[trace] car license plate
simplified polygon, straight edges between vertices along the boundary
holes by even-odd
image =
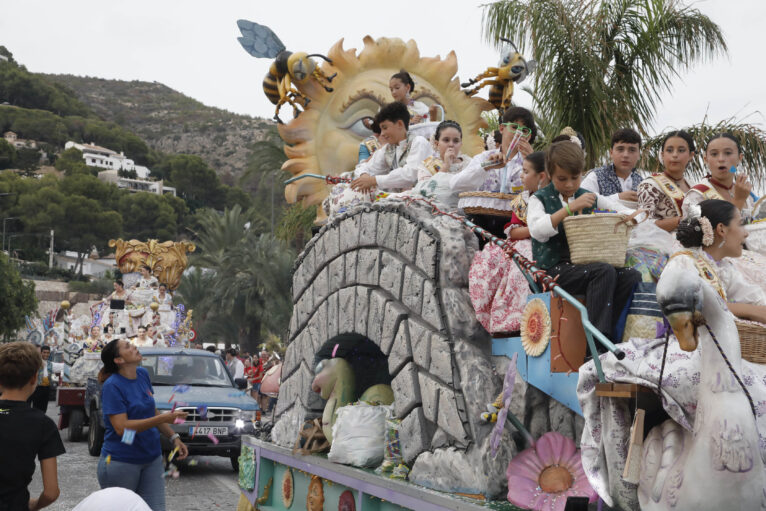
[[[192,426],[189,429],[189,435],[207,435],[212,434],[215,436],[228,436],[228,427],[222,427],[200,426],[196,427]]]

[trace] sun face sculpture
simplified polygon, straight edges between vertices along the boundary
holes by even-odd
[[[403,69],[409,72],[416,84],[411,97],[428,105],[439,104],[444,108],[446,118],[459,122],[463,132],[463,153],[474,155],[483,150],[483,143],[477,131],[487,125],[480,116],[481,112],[494,108],[484,99],[467,97],[460,87],[459,79],[455,75],[457,71],[457,57],[452,51],[443,60],[439,57],[421,57],[415,41],[406,42],[396,38],[380,38],[376,40],[366,35],[363,50],[357,54],[356,49],[344,50],[342,39],[331,48],[327,55],[332,63],[322,63],[322,71],[327,74],[338,73],[333,82],[333,92],[328,92],[313,80],[301,86],[301,92],[311,100],[305,110],[288,124],[278,126],[279,132],[285,143],[285,152],[288,158],[282,168],[295,176],[307,173],[336,175],[353,169],[357,162],[359,143],[373,133],[362,124],[365,117],[373,117],[382,106],[392,101],[388,85],[390,76]],[[319,204],[329,192],[325,182],[317,179],[301,179],[289,185],[284,192],[289,203],[302,200],[307,204]]]

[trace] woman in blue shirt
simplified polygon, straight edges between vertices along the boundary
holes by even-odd
[[[151,382],[147,371],[139,365],[143,359],[137,347],[126,340],[120,339],[109,342],[102,350],[101,357],[104,366],[99,375],[99,380],[103,382],[102,399],[105,429],[104,441],[97,471],[100,488],[122,487],[133,491],[143,498],[153,511],[165,511],[165,485],[163,475],[164,471],[159,434],[164,433],[179,450],[177,459],[182,460],[188,455],[188,449],[169,425],[177,419],[185,419],[186,413],[181,411],[159,414],[156,409]]]

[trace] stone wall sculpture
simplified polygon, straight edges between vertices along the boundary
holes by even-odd
[[[499,496],[505,483],[503,474],[515,449],[507,429],[496,459],[489,454],[489,437],[492,427],[479,420],[486,403],[493,401],[502,384],[491,363],[489,336],[475,319],[467,289],[468,270],[478,246],[475,236],[450,217],[433,217],[429,208],[419,204],[386,201],[359,207],[333,218],[308,244],[297,260],[293,280],[293,312],[272,439],[281,446],[292,446],[304,420],[322,415],[323,402],[311,389],[315,354],[324,344],[340,334],[349,333],[368,338],[388,357],[396,416],[402,420],[400,435],[404,460],[412,466],[410,481],[444,491]]]

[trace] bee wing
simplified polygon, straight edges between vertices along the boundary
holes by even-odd
[[[238,40],[245,50],[251,55],[257,58],[273,58],[286,48],[282,42],[270,28],[244,19],[241,19],[236,22],[243,36],[238,38]]]

